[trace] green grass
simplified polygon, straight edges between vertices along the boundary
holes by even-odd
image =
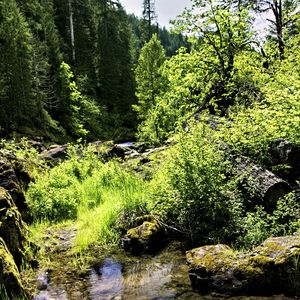
[[[34,214],[35,219],[38,224],[33,228],[34,234],[39,239],[41,229],[51,225],[63,222],[67,220],[71,220],[76,223],[78,234],[76,241],[76,248],[79,252],[85,249],[90,245],[96,243],[105,244],[112,243],[116,243],[120,237],[121,232],[120,227],[125,228],[126,224],[120,224],[120,219],[125,215],[131,216],[141,214],[146,211],[147,201],[147,186],[143,180],[125,170],[118,162],[113,161],[106,163],[101,162],[97,156],[87,149],[80,158],[73,152],[69,159],[40,176],[36,182],[30,185],[28,192],[29,204]]]

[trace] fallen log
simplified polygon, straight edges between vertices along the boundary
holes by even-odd
[[[269,160],[266,164],[273,169],[275,173],[284,178],[288,180],[297,180],[300,176],[300,145],[291,142],[283,139],[277,139],[269,142],[269,150],[268,152],[269,156]]]
[[[254,205],[262,205],[268,211],[273,211],[276,207],[277,201],[291,191],[291,187],[287,182],[276,175],[270,171],[263,167],[255,164],[252,160],[244,156],[236,154],[229,157],[232,165],[231,174],[238,177],[239,184],[242,191],[247,193],[247,194],[253,202]]]

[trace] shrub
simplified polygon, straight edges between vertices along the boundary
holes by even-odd
[[[158,214],[165,219],[166,222],[172,223],[187,233],[192,241],[200,243],[223,240],[231,238],[238,233],[238,224],[239,216],[242,210],[242,204],[234,187],[234,183],[227,180],[225,175],[227,167],[227,163],[223,158],[223,153],[217,140],[214,139],[214,134],[210,128],[203,124],[198,124],[191,134],[187,134],[179,138],[179,143],[169,152],[169,157],[161,171],[156,176],[152,183],[153,191],[153,207]]]
[[[258,244],[270,236],[275,236],[286,235],[291,234],[299,229],[300,209],[300,204],[295,197],[294,193],[290,193],[283,198],[278,201],[276,209],[271,213],[267,213],[261,206],[257,206],[254,212],[248,212],[242,220],[242,228],[243,226],[242,234],[237,238],[236,245],[240,247],[250,247]]]

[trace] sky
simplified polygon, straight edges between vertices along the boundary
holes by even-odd
[[[158,22],[160,26],[164,26],[168,27],[169,21],[169,20],[173,19],[178,15],[182,13],[185,7],[191,7],[191,1],[189,0],[156,0],[155,2],[155,6],[158,18]],[[143,8],[142,9],[143,0],[120,0],[121,3],[124,7],[128,14],[129,13],[133,13],[138,16],[141,16]]]

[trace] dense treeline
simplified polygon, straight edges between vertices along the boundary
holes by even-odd
[[[143,22],[134,16],[128,17],[119,1],[73,0],[64,1],[52,0],[32,0],[26,1],[10,0],[1,0],[0,5],[0,29],[1,33],[0,52],[0,86],[1,93],[0,110],[0,132],[3,137],[15,132],[31,136],[42,136],[52,140],[66,140],[84,137],[88,139],[116,139],[132,137],[136,123],[136,118],[131,106],[136,102],[135,91],[134,66],[137,59],[137,54],[145,41],[146,32],[139,36],[136,31],[144,32]],[[171,35],[164,29],[158,29],[166,43],[170,43],[170,54],[184,42],[182,35]]]

